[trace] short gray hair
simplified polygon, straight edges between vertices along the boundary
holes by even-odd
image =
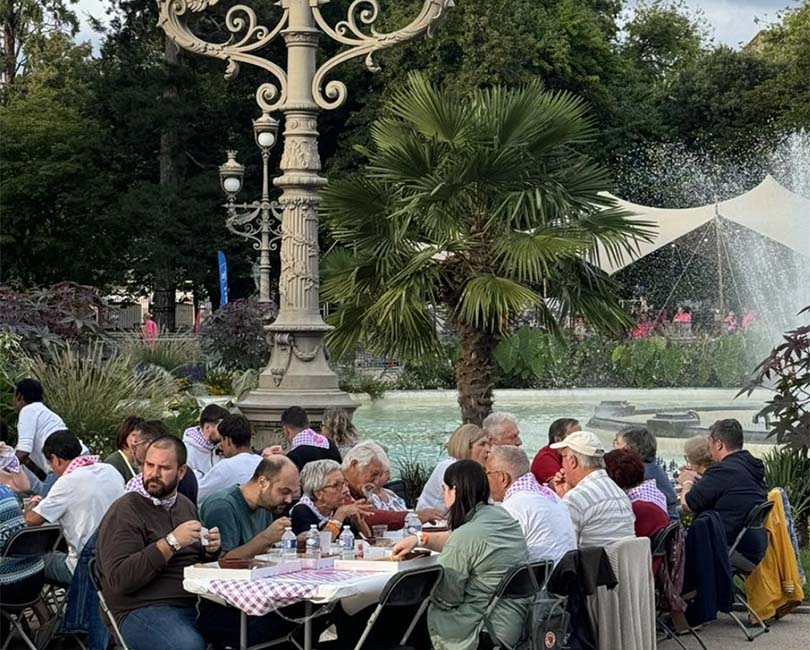
[[[489,436],[495,435],[493,429],[505,422],[510,422],[517,426],[519,425],[516,417],[510,413],[506,412],[493,412],[483,420],[482,427]]]
[[[527,454],[517,446],[505,445],[503,446],[496,446],[491,449],[490,456],[496,460],[511,477],[513,481],[526,474],[530,471],[531,467]]]
[[[601,455],[595,456],[591,456],[580,453],[570,449],[570,454],[574,456],[581,467],[588,469],[604,469],[605,467],[604,457]]]
[[[622,438],[626,445],[636,450],[642,458],[643,462],[647,463],[656,461],[657,449],[657,441],[655,436],[650,432],[648,428],[641,426],[630,426],[620,430],[617,435]]]
[[[355,462],[360,467],[364,467],[375,461],[380,462],[384,469],[390,470],[390,462],[386,453],[382,446],[373,441],[363,441],[351,448],[345,455],[343,459],[342,466],[344,470],[348,468]]]
[[[326,482],[326,477],[331,473],[335,471],[340,471],[341,467],[339,463],[330,459],[325,459],[308,462],[301,471],[302,492],[310,498],[314,498],[314,492],[323,488]]]

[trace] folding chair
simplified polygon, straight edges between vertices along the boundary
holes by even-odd
[[[499,585],[490,604],[485,612],[483,621],[484,625],[484,630],[490,638],[495,650],[502,648],[506,650],[515,650],[524,646],[527,639],[525,634],[515,647],[499,639],[492,623],[491,616],[495,609],[501,601],[506,600],[533,599],[538,595],[539,589],[533,568],[528,565],[522,565],[514,568],[504,576]]]
[[[386,607],[413,607],[418,605],[418,610],[410,623],[399,644],[393,645],[374,643],[374,650],[417,650],[406,644],[415,627],[429,605],[429,600],[432,593],[442,576],[444,569],[439,565],[415,569],[400,572],[391,577],[383,589],[377,606],[369,618],[363,633],[353,649],[361,650],[369,636],[372,629]],[[340,641],[322,643],[318,644],[318,649],[337,648],[342,647]]]
[[[753,508],[746,519],[746,524],[736,538],[729,550],[729,557],[733,576],[743,580],[752,573],[762,559],[755,563],[750,560],[736,550],[742,539],[751,531],[764,530],[769,515],[774,505],[772,501],[766,501]],[[734,599],[747,610],[751,618],[756,621],[756,632],[751,632],[749,627],[743,623],[734,611],[729,611],[730,615],[744,633],[749,641],[753,641],[757,637],[769,631],[769,627],[749,604],[745,593],[741,586],[733,581]]]
[[[652,558],[661,560],[665,571],[669,574],[670,549],[678,533],[682,529],[679,520],[671,523],[665,528],[659,531],[651,540]],[[658,589],[656,589],[656,624],[663,634],[665,638],[674,640],[682,650],[689,650],[670,626],[665,622],[663,614],[670,613],[662,608],[658,595]],[[707,646],[694,628],[683,621],[688,630],[697,641],[703,650],[707,650]]]
[[[20,637],[30,650],[37,650],[37,646],[31,638],[31,631],[24,617],[25,611],[40,602],[45,581],[44,568],[14,585],[12,590],[11,585],[0,592],[0,615],[10,623],[11,629],[0,650],[4,650],[8,647],[15,635]],[[51,551],[61,534],[59,526],[47,525],[38,527],[22,528],[15,533],[5,546],[2,557],[11,559],[38,558]]]
[[[117,647],[123,650],[129,650],[112,613],[107,604],[102,592],[101,585],[101,578],[98,572],[97,560],[93,557],[89,562],[88,568],[91,582],[97,594],[100,606],[109,623]]]

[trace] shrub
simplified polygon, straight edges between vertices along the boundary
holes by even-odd
[[[204,382],[206,386],[209,395],[220,396],[233,395],[233,378],[230,371],[223,367],[215,367],[208,370],[205,376]]]
[[[229,369],[237,369],[262,368],[268,363],[271,350],[266,337],[264,326],[270,314],[270,307],[265,308],[253,299],[244,299],[231,302],[220,308],[204,322],[200,330],[200,345],[203,351],[215,363]]]
[[[456,341],[449,341],[443,345],[443,354],[425,357],[417,361],[406,363],[402,373],[395,383],[395,388],[402,390],[447,389],[451,389],[456,387],[454,364],[458,356],[458,345]]]
[[[336,370],[340,389],[349,393],[367,393],[372,400],[381,399],[390,385],[385,381],[359,371],[352,367],[348,366],[341,366]]]
[[[398,454],[394,464],[399,476],[405,485],[406,501],[409,507],[414,508],[436,463],[429,464],[418,459],[415,447],[404,440],[401,436],[397,436],[398,444],[402,449],[402,453]]]
[[[146,345],[139,335],[131,334],[126,337],[122,346],[123,351],[131,358],[135,366],[152,365],[160,367],[176,375],[180,369],[197,363],[201,358],[201,352],[199,342],[195,337],[179,337],[159,336],[151,345]],[[180,376],[188,376],[185,372]]]
[[[73,346],[67,346],[56,353],[52,359],[37,357],[28,359],[26,370],[43,384],[46,404],[62,417],[69,429],[78,436],[96,453],[104,455],[113,451],[116,428],[127,415],[135,414],[146,419],[164,417],[167,403],[175,396],[175,384],[171,375],[158,368],[133,372],[130,358],[124,354],[105,357],[101,343],[93,342],[81,352]]]
[[[777,448],[768,451],[763,458],[765,466],[765,479],[768,489],[779,487],[784,489],[791,504],[792,514],[797,526],[797,534],[803,546],[807,546],[807,529],[810,512],[810,457],[806,449],[798,450],[787,447]]]

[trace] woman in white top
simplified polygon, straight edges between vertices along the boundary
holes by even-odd
[[[425,485],[417,503],[417,510],[432,508],[443,512],[447,509],[444,504],[444,473],[450,465],[458,460],[473,460],[483,466],[487,459],[491,448],[491,440],[482,428],[473,424],[464,424],[455,430],[448,440],[447,449],[449,457],[440,461],[434,469]]]

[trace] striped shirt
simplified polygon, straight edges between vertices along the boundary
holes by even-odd
[[[631,537],[635,535],[634,525],[635,519],[629,498],[621,488],[609,477],[604,469],[597,469],[588,474],[574,487],[565,494],[563,501],[567,507],[575,530],[578,547],[603,547],[625,537]]]

